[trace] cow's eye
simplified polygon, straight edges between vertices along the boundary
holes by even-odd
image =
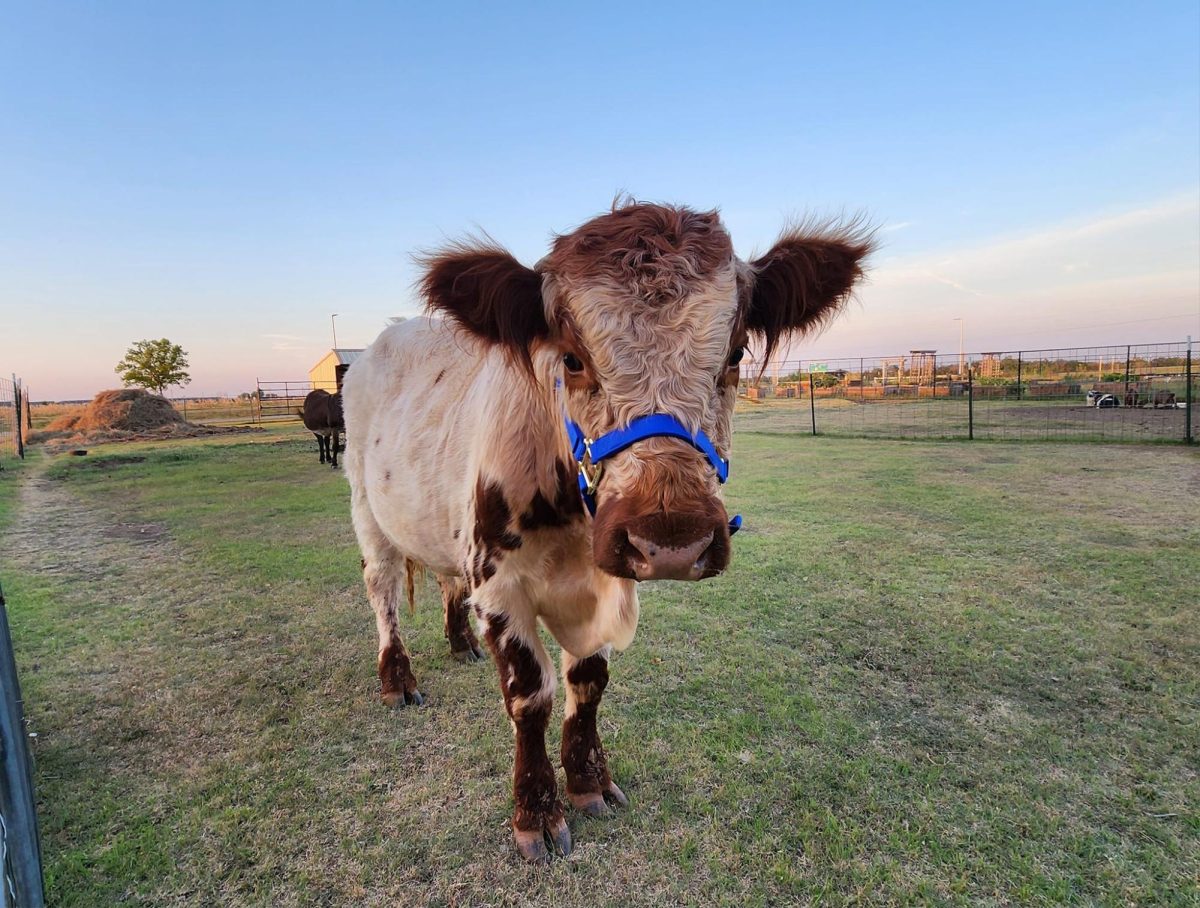
[[[578,374],[583,371],[584,366],[580,359],[572,353],[564,353],[563,360],[564,365],[568,372],[574,374]]]
[[[737,366],[743,358],[745,351],[745,347],[740,346],[733,349],[728,360],[728,366],[731,367]]]

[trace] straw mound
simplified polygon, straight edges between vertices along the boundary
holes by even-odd
[[[186,424],[182,417],[168,400],[140,389],[119,389],[103,391],[96,395],[92,402],[77,413],[60,416],[47,425],[46,431],[105,432],[111,431],[136,432],[145,432],[176,424]]]
[[[46,443],[52,449],[109,442],[193,437],[250,431],[246,428],[201,426],[186,422],[168,400],[140,389],[118,389],[99,392],[91,403],[73,413],[64,414],[50,422],[43,431],[31,433],[27,441],[33,443]]]

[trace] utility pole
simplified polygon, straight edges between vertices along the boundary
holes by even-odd
[[[333,341],[333,349],[337,350],[336,329],[336,325],[335,320],[338,315],[339,314],[335,313],[331,315],[331,322]]]
[[[960,378],[965,374],[964,335],[964,319],[960,316],[953,319],[960,323],[959,363],[958,368],[958,374]]]

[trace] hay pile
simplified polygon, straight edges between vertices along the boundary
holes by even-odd
[[[96,395],[92,402],[78,412],[61,416],[47,425],[46,431],[72,431],[77,433],[106,432],[116,431],[141,433],[185,423],[183,418],[170,402],[163,398],[140,389],[119,389],[103,391]]]
[[[75,412],[62,415],[50,422],[43,431],[31,433],[29,443],[46,443],[52,451],[69,447],[109,442],[191,437],[247,431],[241,428],[225,428],[197,425],[186,421],[167,399],[140,389],[129,388],[103,391],[96,395],[92,402]]]

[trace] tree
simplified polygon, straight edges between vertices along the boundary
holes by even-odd
[[[167,387],[174,385],[182,386],[190,382],[190,376],[187,371],[188,366],[187,355],[181,346],[172,343],[165,338],[154,340],[144,340],[133,343],[115,369],[126,386],[139,386],[162,395]]]

